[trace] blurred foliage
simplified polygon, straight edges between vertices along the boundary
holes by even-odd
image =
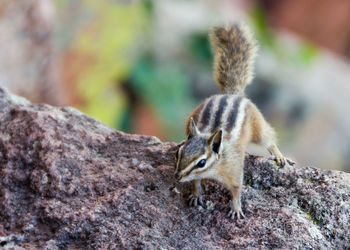
[[[206,32],[192,31],[182,42],[179,49],[180,53],[176,58],[163,60],[157,57],[157,48],[154,48],[152,41],[154,34],[154,1],[148,0],[123,3],[110,0],[106,1],[88,0],[56,0],[58,8],[68,11],[76,7],[83,17],[75,17],[80,23],[81,27],[76,29],[78,33],[71,39],[70,50],[82,57],[87,63],[78,70],[77,91],[84,101],[78,108],[99,120],[117,129],[132,132],[136,121],[134,112],[133,102],[121,87],[121,83],[126,83],[137,100],[139,105],[145,104],[153,110],[165,131],[166,135],[163,139],[179,141],[184,138],[184,124],[187,116],[200,101],[212,92],[196,82],[201,81],[204,74],[212,81],[212,56],[210,44]],[[284,45],[275,36],[269,27],[267,17],[263,9],[257,3],[251,10],[251,18],[259,44],[272,51],[282,60],[294,62],[299,65],[310,65],[317,55],[317,50],[311,45],[302,45],[292,52],[285,49]]]
[[[154,57],[147,55],[140,59],[132,71],[130,84],[137,92],[143,101],[151,105],[152,107],[161,118],[161,120],[164,124],[169,135],[169,139],[177,140],[179,137],[183,137],[184,131],[183,133],[184,120],[189,108],[193,108],[194,106],[191,95],[191,87],[189,79],[184,70],[177,64],[169,62],[161,63],[156,61]]]
[[[53,20],[57,20],[54,34],[55,52],[62,61],[62,88],[66,95],[67,105],[73,105],[93,117],[116,129],[132,133],[149,134],[155,135],[164,140],[180,141],[185,138],[184,125],[187,117],[194,108],[207,97],[220,92],[214,83],[212,69],[213,57],[207,34],[211,24],[227,23],[227,20],[248,17],[248,25],[253,27],[253,32],[259,44],[255,82],[247,87],[247,94],[277,129],[281,144],[292,145],[295,141],[301,145],[308,140],[297,139],[302,126],[297,124],[316,113],[312,105],[316,105],[319,92],[312,93],[316,100],[310,98],[309,92],[317,78],[311,78],[309,73],[317,75],[315,69],[324,70],[317,62],[323,62],[318,48],[308,41],[302,42],[288,32],[284,33],[284,28],[281,17],[285,14],[294,22],[291,8],[284,8],[282,13],[274,14],[278,2],[264,1],[230,2],[193,1],[117,0],[55,0],[57,13]],[[323,29],[314,32],[324,36]],[[302,77],[310,77],[304,84]],[[270,27],[281,27],[277,32]],[[304,153],[300,150],[302,158]]]
[[[207,33],[202,33],[194,32],[194,33],[190,35],[186,43],[185,42],[187,49],[187,54],[191,56],[193,61],[194,61],[202,66],[207,68],[211,67],[212,63],[213,57],[211,50],[211,48]]]
[[[260,44],[262,44],[267,47],[273,49],[277,47],[277,42],[275,37],[268,24],[267,16],[265,10],[261,7],[259,3],[255,3],[252,8],[251,11],[251,19],[253,26],[254,24],[255,31],[255,35]]]
[[[309,43],[305,43],[300,47],[298,55],[299,56],[299,60],[297,59],[299,61],[305,66],[306,65],[311,65],[316,59],[319,54],[319,50],[313,45]]]
[[[310,43],[304,43],[297,46],[296,50],[287,49],[286,45],[281,42],[276,36],[272,30],[268,22],[268,18],[266,12],[259,3],[255,3],[251,9],[250,18],[252,23],[254,27],[255,34],[260,45],[265,47],[272,51],[278,56],[279,60],[286,62],[294,62],[298,67],[298,65],[303,67],[307,66],[311,66],[319,54],[318,48]]]
[[[122,92],[118,91],[117,85],[120,81],[128,76],[137,55],[137,42],[147,31],[149,26],[149,15],[148,11],[143,4],[127,4],[123,5],[117,4],[113,1],[104,1],[86,0],[84,3],[84,12],[89,14],[89,19],[84,27],[73,42],[71,50],[87,59],[87,67],[82,74],[79,74],[78,86],[78,90],[81,94],[85,102],[80,108],[85,112],[111,126],[118,128],[121,122],[121,110],[125,109],[126,101]]]

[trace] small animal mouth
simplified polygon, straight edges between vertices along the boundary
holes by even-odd
[[[175,174],[175,177],[179,182],[182,178],[182,174],[181,176],[179,172]]]

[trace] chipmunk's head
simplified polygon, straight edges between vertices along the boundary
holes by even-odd
[[[214,170],[217,165],[218,161],[221,152],[222,132],[220,129],[213,134],[202,134],[198,129],[192,117],[189,127],[189,132],[188,139],[181,145],[176,153],[176,157],[175,176],[180,182],[190,181],[192,180],[206,178],[206,176],[211,176],[207,173]]]

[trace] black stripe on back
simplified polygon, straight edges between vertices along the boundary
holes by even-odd
[[[200,130],[203,130],[209,123],[210,119],[211,111],[213,104],[214,97],[213,99],[212,97],[206,105],[202,114],[201,119],[201,126]]]
[[[195,110],[195,114],[193,114],[193,118],[197,126],[200,117],[199,116],[201,113],[203,109],[204,105],[204,103],[201,103],[198,107],[196,111]]]
[[[219,104],[218,109],[216,113],[215,120],[212,128],[211,131],[213,134],[216,131],[219,126],[221,122],[221,118],[225,109],[227,105],[227,101],[228,95],[225,95],[221,97]]]
[[[227,122],[226,129],[229,133],[230,132],[234,126],[238,112],[238,109],[240,104],[242,100],[242,97],[240,96],[235,100],[233,104],[233,108],[229,114]]]

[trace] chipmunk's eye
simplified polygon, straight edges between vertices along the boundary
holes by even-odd
[[[176,152],[175,158],[176,156],[176,159],[178,159],[179,151],[178,149]]]
[[[201,160],[197,163],[196,168],[203,168],[204,167],[206,163],[206,159],[203,159]]]

